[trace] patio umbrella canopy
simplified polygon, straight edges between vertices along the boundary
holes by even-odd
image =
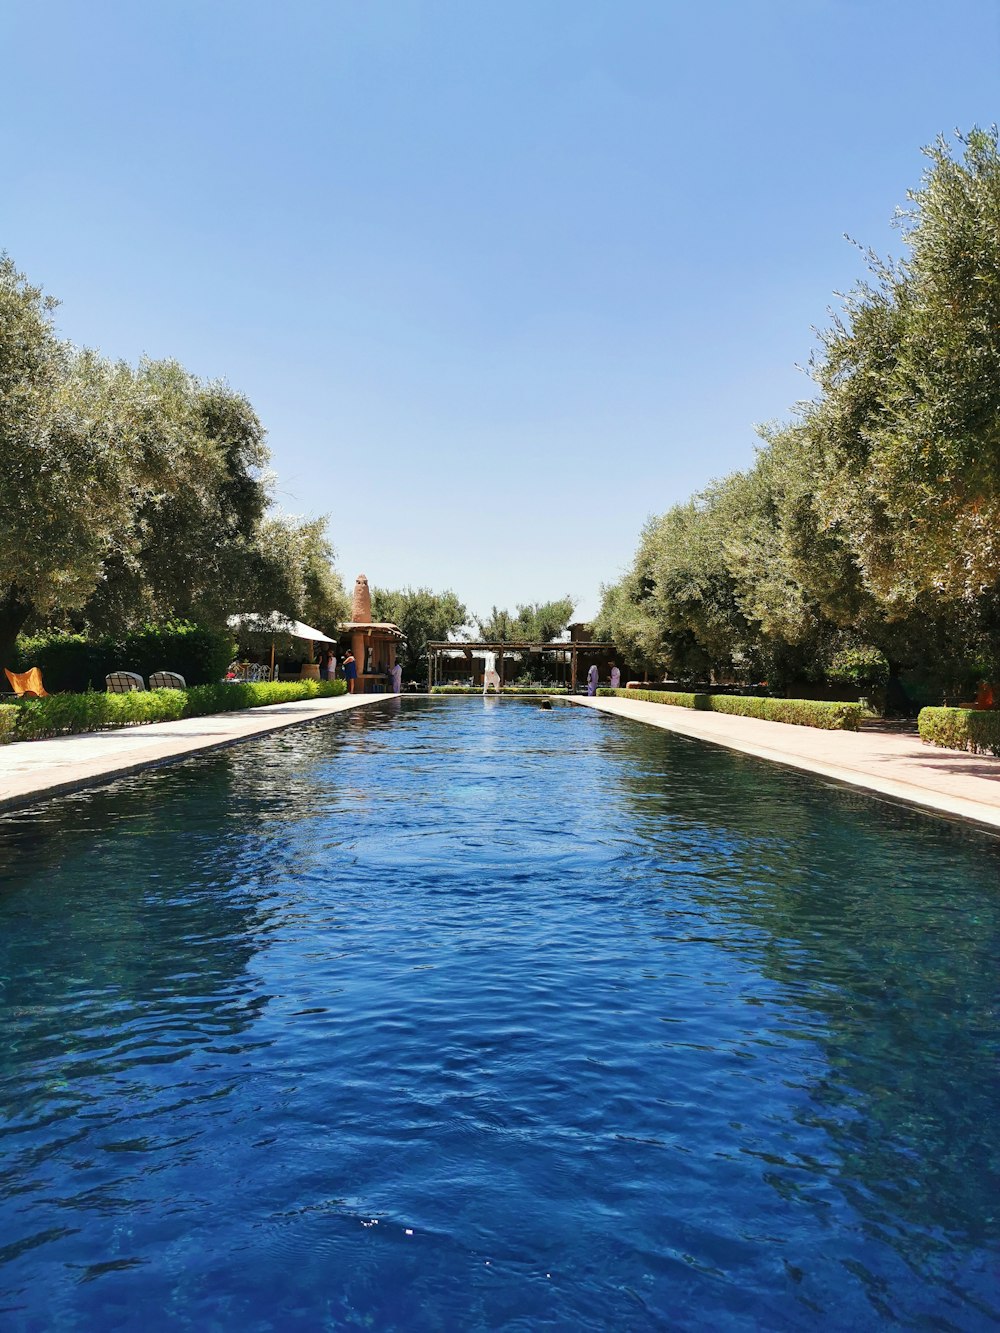
[[[318,630],[276,611],[268,613],[243,613],[228,617],[227,624],[232,628],[242,629],[251,632],[271,633],[272,635],[283,634],[307,640],[331,643],[337,642]]]
[[[335,643],[335,640],[302,622],[293,619],[275,610],[268,613],[245,613],[233,615],[227,618],[228,627],[251,633],[271,633],[271,656],[270,671],[272,680],[274,676],[275,646],[275,637],[280,634],[315,642]]]

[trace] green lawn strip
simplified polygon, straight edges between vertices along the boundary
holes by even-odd
[[[346,693],[346,681],[322,682],[306,680],[295,682],[226,683],[195,686],[187,690],[166,689],[119,694],[95,692],[80,694],[53,694],[41,699],[23,699],[15,704],[0,705],[0,742],[40,739],[60,735],[85,733],[145,723],[167,721],[248,709],[312,698],[335,697]]]
[[[865,711],[861,705],[856,703],[766,698],[731,695],[600,688],[597,693],[601,696],[638,700],[687,708],[830,730],[857,730]]]
[[[969,751],[973,753],[991,753],[1000,758],[1000,711],[939,707],[924,707],[918,715],[918,728],[921,739],[936,746]]]

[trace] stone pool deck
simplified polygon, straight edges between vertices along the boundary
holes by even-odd
[[[243,711],[35,741],[20,742],[0,747],[0,810],[22,806],[47,797],[112,780],[122,776],[331,714],[388,702],[397,696],[385,694],[367,694],[303,700]]]
[[[680,707],[612,697],[577,697],[573,703],[786,765],[949,816],[977,822],[1000,830],[1000,759],[924,745],[917,737],[878,731],[841,732],[684,709]]]

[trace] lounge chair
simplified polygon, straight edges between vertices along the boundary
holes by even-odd
[[[15,694],[20,697],[37,698],[48,697],[48,692],[44,689],[40,667],[33,667],[23,673],[16,673],[5,668],[5,674]]]
[[[126,693],[145,690],[145,685],[142,676],[134,672],[122,671],[115,671],[106,676],[106,691],[113,693]]]
[[[151,673],[149,680],[149,690],[165,688],[170,689],[186,689],[186,682],[184,677],[178,673],[170,671],[159,671]]]

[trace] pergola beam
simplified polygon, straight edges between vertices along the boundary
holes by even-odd
[[[491,651],[508,653],[514,651],[547,652],[592,652],[614,650],[615,644],[607,642],[591,642],[551,641],[542,643],[523,641],[428,641],[426,646],[429,651],[440,651],[455,650],[463,652]]]
[[[578,654],[595,654],[615,651],[614,643],[605,642],[548,641],[544,642],[520,641],[447,641],[427,641],[427,691],[431,693],[433,685],[442,678],[442,656],[446,653],[461,653],[470,662],[475,653],[491,652],[497,655],[501,689],[505,682],[505,655],[525,653],[549,653],[568,654],[570,662],[570,690],[575,691],[577,683]]]

